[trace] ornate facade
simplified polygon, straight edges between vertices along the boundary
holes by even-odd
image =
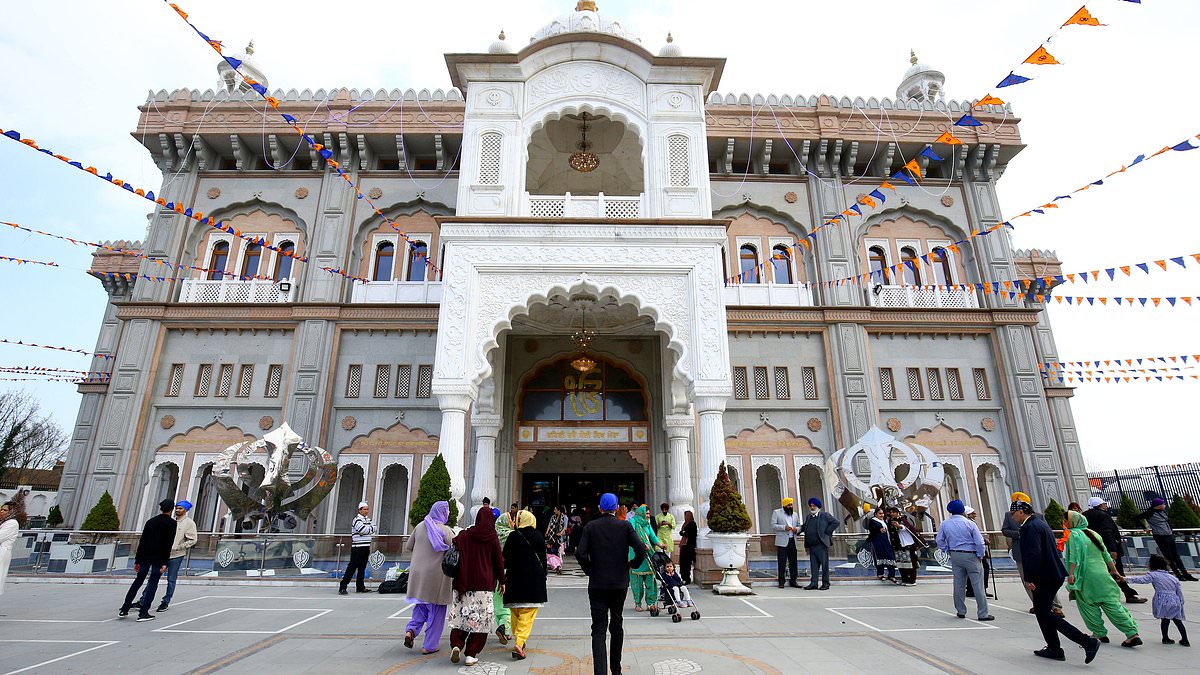
[[[165,174],[160,196],[218,217],[238,232],[206,228],[165,209],[151,215],[144,253],[197,268],[179,282],[124,281],[104,273],[135,271],[138,260],[98,250],[94,269],[110,295],[96,351],[116,358],[93,363],[113,373],[109,383],[86,384],[59,498],[69,523],[77,525],[105,489],[112,493],[127,525],[146,515],[162,495],[193,500],[202,530],[228,528],[210,479],[213,454],[282,421],[340,458],[336,492],[305,528],[341,532],[360,497],[375,504],[386,533],[403,533],[419,476],[439,452],[447,460],[457,501],[590,504],[600,490],[705,513],[708,486],[725,461],[761,530],[780,496],[830,498],[821,472],[825,457],[877,426],[935,451],[948,467],[943,500],[960,497],[978,506],[995,530],[1009,490],[1023,489],[1041,503],[1085,492],[1086,479],[1066,390],[1043,383],[1036,364],[1057,358],[1044,308],[1027,300],[952,286],[1054,274],[1053,255],[1014,251],[1004,230],[957,248],[949,244],[1002,220],[994,185],[1022,145],[1014,116],[996,105],[973,110],[982,126],[954,130],[964,143],[939,162],[919,154],[971,105],[943,99],[944,75],[913,61],[895,100],[719,94],[724,59],[689,57],[671,40],[655,55],[613,20],[583,1],[516,51],[502,36],[483,54],[447,54],[451,89],[275,91],[282,110],[298,119],[392,222],[385,222],[305,145],[224,72],[220,91],[159,91],[142,106],[136,133]],[[869,193],[915,156],[926,178],[859,221],[822,229],[811,248],[797,245],[819,224]],[[922,258],[930,258],[872,285],[820,284]]]

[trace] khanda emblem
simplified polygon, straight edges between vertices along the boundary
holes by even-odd
[[[564,379],[564,387],[572,411],[577,418],[586,418],[598,414],[601,410],[602,403],[600,391],[602,384],[599,369],[595,369],[582,373],[577,377],[573,375],[567,375]]]

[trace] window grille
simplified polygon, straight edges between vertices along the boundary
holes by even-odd
[[[906,368],[906,376],[910,392],[910,400],[923,400],[924,398],[922,386],[920,368]]]
[[[237,396],[244,398],[249,397],[251,393],[254,366],[249,364],[241,365],[238,384]]]
[[[362,364],[351,364],[348,369],[348,376],[345,396],[348,398],[357,398],[360,396],[362,376]]]
[[[195,397],[208,397],[212,379],[212,364],[201,364],[198,371],[195,392]]]
[[[268,372],[268,376],[264,394],[265,398],[275,398],[279,397],[282,383],[283,368],[282,364],[270,364]]]
[[[500,181],[500,173],[502,150],[502,136],[498,133],[491,132],[482,134],[480,141],[479,185],[498,185]]]
[[[221,364],[218,371],[218,378],[217,397],[227,397],[231,391],[233,372],[233,364]]]
[[[397,398],[408,398],[410,394],[412,369],[412,365],[397,365],[397,376],[394,396]]]
[[[433,373],[433,365],[420,365],[418,369],[418,379],[416,395],[417,398],[430,398],[432,385]]]
[[[977,398],[979,400],[991,400],[990,390],[988,384],[986,372],[984,368],[974,368],[973,374]]]
[[[733,372],[733,386],[735,399],[744,400],[749,398],[748,387],[748,376],[746,367],[734,367]]]
[[[775,367],[774,372],[776,399],[781,400],[786,400],[790,399],[790,387],[788,367]]]
[[[939,370],[935,368],[926,369],[926,375],[930,400],[943,400],[944,396],[942,391],[941,380]]]
[[[673,187],[686,187],[691,184],[690,177],[689,140],[687,136],[675,133],[667,138],[668,152],[669,184]]]
[[[167,389],[166,396],[171,397],[176,397],[180,394],[184,371],[184,364],[173,364],[171,367]]]
[[[879,374],[882,400],[892,401],[896,400],[896,393],[893,372],[891,368],[879,368]]]
[[[374,392],[374,398],[386,398],[388,395],[390,380],[390,365],[378,365],[376,369]]]
[[[755,366],[753,371],[755,394],[755,399],[766,399],[770,398],[767,367],[763,366]]]
[[[958,369],[951,368],[946,370],[947,382],[947,387],[950,400],[963,401],[963,396],[960,373]]]
[[[802,375],[804,395],[805,400],[818,400],[818,394],[815,367],[804,367],[802,370]]]

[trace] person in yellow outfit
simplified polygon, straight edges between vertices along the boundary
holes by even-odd
[[[514,645],[511,656],[515,659],[526,659],[525,646],[530,636],[537,613],[547,603],[546,572],[546,548],[545,537],[536,529],[536,519],[532,513],[522,510],[517,514],[516,527],[508,537],[503,549],[506,580],[503,597],[505,607],[510,610]]]
[[[661,513],[656,518],[657,536],[660,543],[669,555],[673,554],[674,544],[673,537],[676,526],[676,519],[669,511],[669,505],[666,501],[660,505]]]

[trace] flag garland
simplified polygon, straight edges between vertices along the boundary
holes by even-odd
[[[1195,364],[1200,364],[1200,354],[1182,355],[1154,356],[1127,358],[1066,361],[1044,361],[1039,363],[1039,370],[1044,370],[1059,366],[1066,368],[1077,366],[1096,369],[1114,364],[1118,366],[1124,365],[1128,366],[1141,365],[1148,363],[1177,363],[1188,364],[1189,359]]]
[[[188,15],[178,4],[163,0],[183,21],[241,77],[244,82],[264,99],[300,137],[306,143],[320,156],[327,166],[333,169],[352,189],[358,199],[363,201],[407,243],[412,244],[413,240],[393,221],[384,214],[372,199],[368,197],[342,168],[339,162],[333,159],[333,151],[317,141],[300,126],[296,118],[280,111],[278,98],[270,95],[265,86],[241,71],[242,61],[233,57],[225,56],[222,51],[222,41],[213,39],[203,32],[189,20]],[[440,274],[441,270],[426,256],[425,264],[435,272]]]
[[[13,262],[19,264],[25,264],[38,265],[52,267],[61,267],[55,262],[50,262],[4,256],[0,255],[0,261]]]
[[[1163,381],[1175,381],[1200,380],[1200,375],[1143,375],[1129,376],[1096,376],[1092,377],[1082,376],[1069,376],[1059,379],[1064,382],[1071,383],[1081,383],[1086,382],[1115,384],[1119,383]]]
[[[95,353],[80,349],[46,345],[18,340],[13,340],[0,338],[0,343],[20,346],[33,347],[61,351],[81,354],[98,358],[107,359],[115,359],[115,355],[101,354]]]
[[[774,253],[762,262],[757,264],[753,269],[744,271],[736,275],[724,279],[724,286],[736,285],[748,283],[761,283],[757,281],[765,276],[766,266],[774,260],[785,260],[789,261],[793,260],[793,252],[791,247],[781,243],[786,253]],[[807,288],[809,284],[800,284]]]
[[[17,373],[23,373],[43,375],[61,375],[66,374],[101,377],[111,375],[106,371],[89,371],[74,369],[38,366],[0,366],[0,372]]]

